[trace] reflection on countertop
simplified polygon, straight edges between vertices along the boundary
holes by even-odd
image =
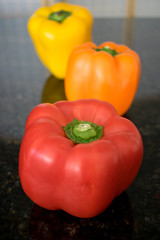
[[[53,103],[57,101],[64,100],[66,100],[65,92],[64,87],[64,80],[61,80],[52,75],[50,75],[47,79],[44,85],[41,98],[41,102],[44,103]]]
[[[91,219],[87,218],[77,218],[70,215],[61,210],[51,211],[43,209],[36,205],[34,205],[32,210],[30,224],[30,229],[32,238],[36,240],[49,239],[61,240],[63,239],[67,240],[74,239],[81,239],[86,240],[90,239],[94,240],[98,239],[117,239],[115,240],[132,238],[132,235],[134,226],[134,222],[132,208],[129,199],[128,194],[125,192],[118,197],[117,197],[105,211],[99,215]]]

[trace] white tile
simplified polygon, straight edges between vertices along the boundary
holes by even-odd
[[[100,17],[98,18],[109,17],[125,17],[127,14],[127,10],[128,4],[126,3],[131,3],[132,0],[69,0],[65,2],[67,2],[73,4],[81,5],[84,6],[89,9],[94,17]],[[40,7],[46,3],[48,5],[54,4],[56,2],[60,2],[57,0],[0,0],[0,17],[4,17],[23,16],[27,16],[33,13],[36,9]],[[160,0],[133,0],[135,4],[135,10],[134,15],[137,17],[160,17]]]
[[[136,3],[136,17],[160,17],[160,0],[137,0]]]

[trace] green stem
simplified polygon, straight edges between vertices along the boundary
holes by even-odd
[[[103,48],[94,48],[95,51],[104,51],[112,55],[113,56],[115,56],[119,53],[114,49],[109,48],[111,47],[106,46]]]
[[[68,124],[64,127],[63,128],[66,134],[66,136],[74,142],[77,143],[89,143],[98,139],[102,137],[103,135],[103,126],[100,126],[94,123],[87,121],[80,121],[76,119],[73,120],[73,121]]]
[[[71,12],[62,10],[59,10],[61,11],[53,12],[48,16],[49,21],[50,20],[57,21],[57,22],[62,23],[65,19],[71,15]]]

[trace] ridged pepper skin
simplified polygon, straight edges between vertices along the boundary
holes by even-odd
[[[69,56],[74,47],[78,45],[86,42],[91,41],[93,18],[89,10],[81,6],[68,4],[69,3],[57,3],[49,7],[43,7],[37,10],[30,18],[28,22],[28,30],[34,45],[37,53],[42,62],[50,71],[55,76],[60,79],[64,79],[66,71],[66,67]],[[64,15],[64,19],[59,20],[59,16],[60,17]],[[53,18],[53,14],[57,13],[54,19]]]
[[[60,101],[53,104],[44,103],[37,106],[32,110],[27,119],[25,133],[21,144],[19,156],[19,174],[21,183],[24,191],[32,201],[44,208],[52,210],[62,209],[72,215],[85,218],[93,217],[101,213],[109,206],[113,199],[123,192],[132,182],[136,176],[140,167],[143,156],[143,145],[140,133],[131,121],[118,115],[112,105],[104,101],[89,99],[90,100],[64,101]],[[67,137],[64,127],[75,121],[82,121],[82,124],[74,126],[73,131],[76,127],[75,136],[77,137],[78,126],[81,134],[79,138],[87,140],[86,134],[89,128],[89,143],[75,143],[72,139]],[[94,129],[90,129],[89,122],[100,127],[101,132],[103,127],[102,135],[96,140],[90,142],[90,138],[94,135]]]
[[[98,47],[93,43],[91,42],[80,45],[73,50],[69,58],[68,62],[66,75],[65,82],[65,90],[66,96],[69,101],[73,101],[79,99],[84,99],[95,98],[101,100],[106,101],[112,104],[116,109],[119,115],[125,114],[130,107],[134,99],[138,86],[140,77],[141,67],[140,59],[138,54],[134,51],[124,45],[120,45],[113,42],[105,42]]]

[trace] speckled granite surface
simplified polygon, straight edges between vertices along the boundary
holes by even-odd
[[[127,43],[131,47],[138,52],[141,58],[142,68],[140,83],[134,102],[125,117],[129,118],[138,128],[142,135],[144,146],[144,158],[139,172],[136,178],[129,188],[120,196],[114,200],[110,206],[105,212],[94,218],[90,219],[80,219],[73,217],[62,211],[48,211],[41,208],[36,205],[29,200],[24,193],[21,187],[18,174],[18,157],[20,144],[24,131],[25,122],[28,115],[32,108],[41,102],[51,102],[66,98],[65,97],[63,86],[63,81],[59,82],[48,72],[40,62],[36,54],[26,29],[27,19],[23,18],[15,19],[0,19],[0,50],[1,54],[0,61],[0,239],[17,240],[22,239],[27,240],[74,239],[82,240],[93,239],[108,239],[159,240],[160,238],[160,123],[160,84],[159,80],[160,72],[160,52],[159,48],[160,36],[160,31],[158,31],[160,24],[160,19],[136,19],[127,22],[123,19],[95,19],[93,34],[93,41],[98,44],[107,40],[111,40],[120,43]]]

